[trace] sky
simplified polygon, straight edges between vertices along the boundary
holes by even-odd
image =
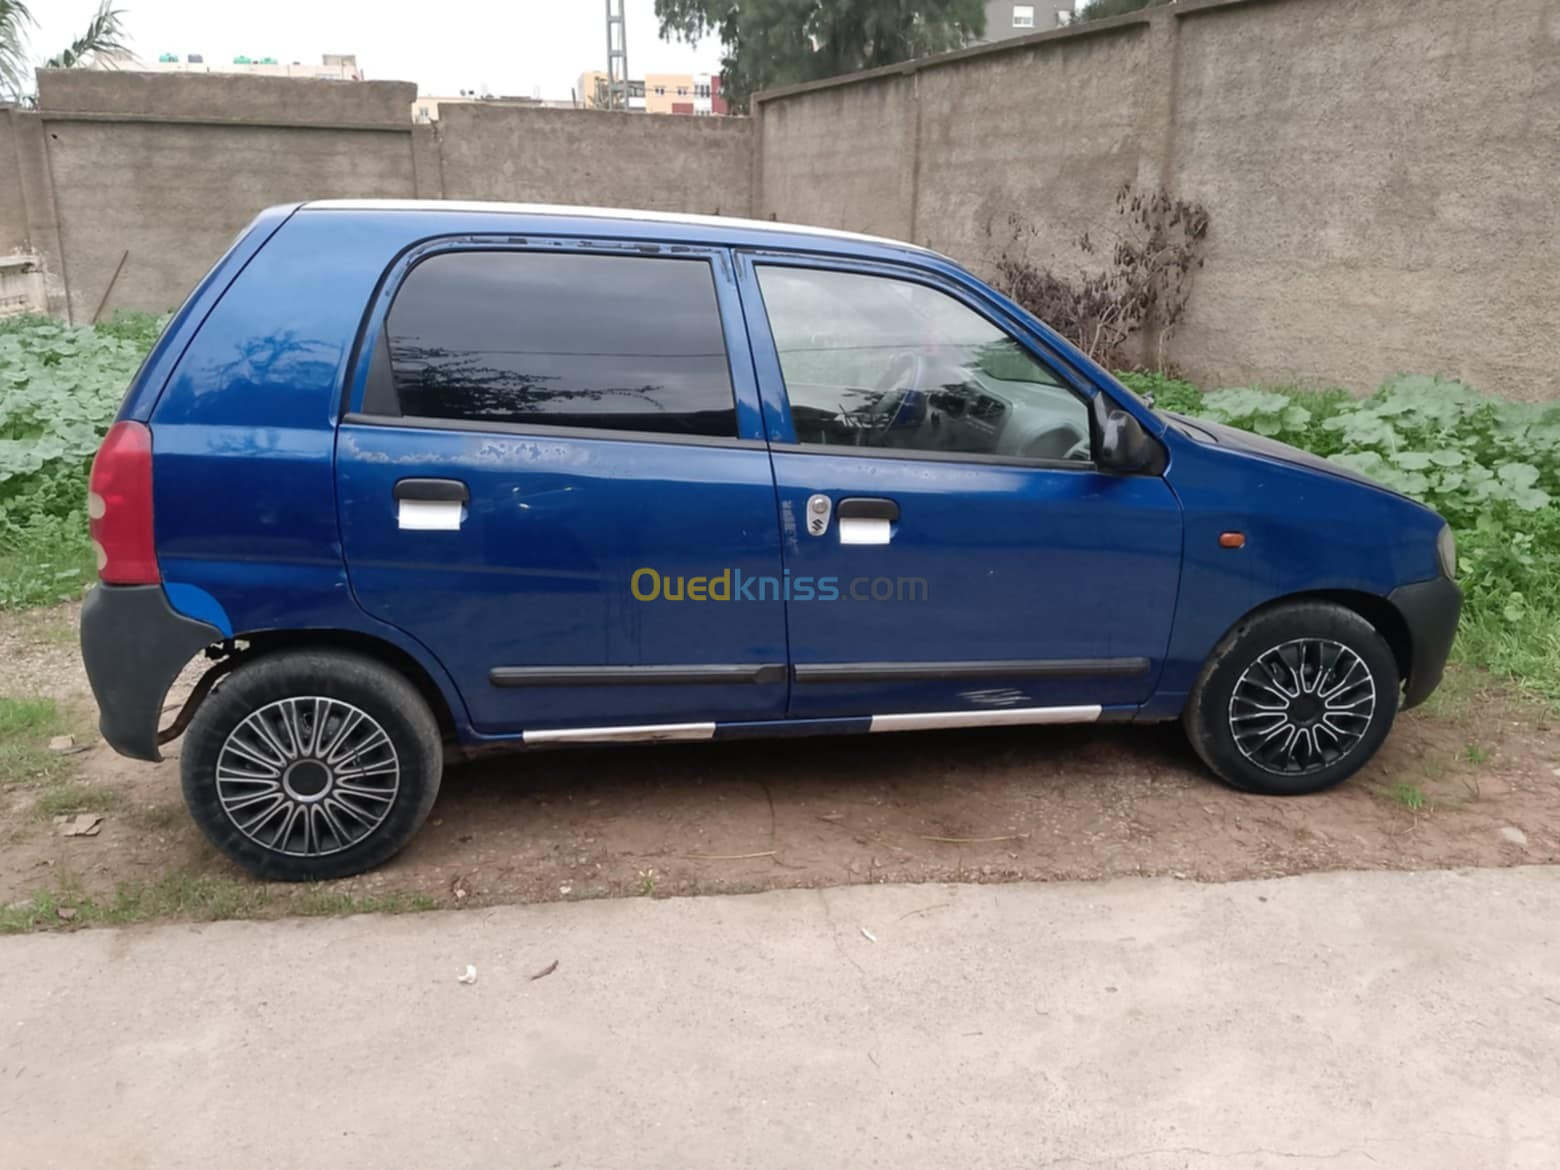
[[[203,53],[208,62],[230,61],[237,55],[316,64],[323,53],[355,53],[366,79],[415,81],[423,95],[454,96],[462,89],[566,100],[582,71],[606,68],[605,0],[271,0],[261,5],[238,4],[230,0],[115,0],[130,36],[130,46],[139,58],[155,60],[161,53]],[[630,75],[638,79],[648,72],[719,72],[720,42],[706,39],[697,48],[658,39],[653,0],[624,0]],[[84,29],[97,8],[97,0],[34,0],[30,6],[37,23],[29,42],[39,61],[59,51]]]

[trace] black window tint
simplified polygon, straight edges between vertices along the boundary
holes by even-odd
[[[386,322],[394,387],[401,413],[408,416],[720,436],[736,435],[734,402],[712,271],[704,260],[498,251],[438,254],[413,268],[398,294]]]

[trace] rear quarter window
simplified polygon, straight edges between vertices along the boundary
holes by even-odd
[[[404,417],[733,437],[737,432],[732,386],[713,273],[707,260],[490,250],[439,254],[421,262],[407,275],[386,319],[387,355],[395,406]]]

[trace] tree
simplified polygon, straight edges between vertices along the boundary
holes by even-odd
[[[813,80],[896,63],[920,56],[962,47],[985,32],[985,7],[982,0],[655,0],[661,37],[694,43],[714,32],[726,48],[721,74],[723,95],[736,106],[745,105],[750,94],[762,89]]]
[[[0,99],[30,103],[32,76],[28,46],[28,29],[35,23],[24,0],[0,0]],[[112,7],[113,0],[100,0],[99,6],[83,34],[69,46],[45,61],[45,68],[74,68],[97,64],[103,57],[128,51],[122,22],[123,10]]]
[[[100,6],[83,34],[62,52],[48,59],[44,68],[72,68],[95,63],[97,58],[128,52],[122,22],[123,10],[111,8],[112,0],[101,0]]]
[[[23,0],[0,0],[0,100],[19,98],[30,79],[27,63],[27,28],[33,23],[33,19]]]
[[[1073,23],[1121,15],[1151,7],[1156,7],[1175,2],[1175,0],[1090,0],[1075,12]]]

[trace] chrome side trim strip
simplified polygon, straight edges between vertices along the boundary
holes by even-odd
[[[716,726],[714,722],[615,726],[584,728],[528,730],[523,733],[522,742],[526,744],[557,743],[600,743],[702,741],[713,739]]]
[[[889,714],[863,717],[867,725],[860,730],[884,732],[984,726],[1084,723],[1098,721],[1102,711],[1101,705],[1042,707]],[[700,722],[531,730],[525,731],[521,737],[523,744],[707,741],[715,738],[718,726],[715,722]],[[770,721],[777,736],[796,729],[799,724],[819,722],[812,720],[782,720]],[[745,733],[761,733],[760,722],[738,723]]]
[[[892,714],[871,716],[869,732],[883,732],[1002,725],[1087,723],[1097,721],[1103,711],[1100,705],[1080,706],[1016,708],[988,710]]]

